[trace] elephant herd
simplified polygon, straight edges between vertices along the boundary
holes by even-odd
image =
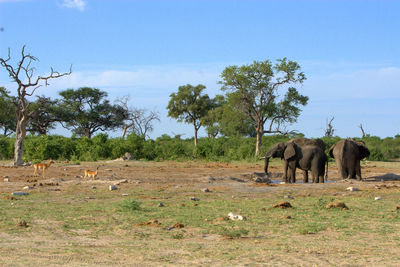
[[[308,183],[308,171],[311,171],[312,182],[319,183],[324,183],[324,176],[327,178],[328,168],[328,158],[325,153],[326,146],[324,142],[320,139],[295,138],[288,141],[286,143],[282,142],[276,144],[265,154],[265,165],[264,170],[267,175],[268,173],[269,158],[281,158],[284,162],[284,182],[291,183],[296,183],[296,168],[302,169],[304,177],[304,183]],[[356,141],[352,139],[340,140],[329,149],[329,156],[335,159],[337,164],[339,174],[343,179],[352,178],[362,179],[361,174],[360,160],[369,156],[370,152],[362,141]]]

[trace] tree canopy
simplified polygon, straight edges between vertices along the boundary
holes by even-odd
[[[66,128],[72,128],[73,132],[79,135],[83,135],[90,139],[94,133],[98,131],[102,131],[113,130],[123,125],[123,122],[126,117],[125,111],[120,105],[112,105],[108,99],[104,99],[107,97],[107,93],[96,88],[82,87],[75,90],[70,88],[59,93],[62,98],[60,102],[63,120],[66,124]]]
[[[168,111],[168,116],[176,119],[180,122],[184,122],[190,124],[192,124],[194,128],[195,146],[197,146],[197,137],[199,128],[202,126],[201,119],[206,116],[209,111],[212,107],[212,102],[208,95],[203,93],[205,86],[200,84],[195,86],[188,84],[178,88],[178,92],[170,94],[170,100],[167,107]]]
[[[261,144],[261,137],[266,133],[282,133],[282,125],[295,122],[300,114],[301,111],[300,106],[306,105],[309,97],[301,95],[293,85],[302,84],[306,78],[297,62],[288,60],[284,58],[279,60],[273,65],[269,60],[261,61],[254,61],[252,64],[240,66],[230,66],[224,69],[221,75],[222,90],[228,91],[236,95],[231,100],[236,109],[247,116],[253,123],[256,133],[257,138],[256,149],[256,155],[258,155]],[[277,91],[282,88],[287,90],[284,96],[280,98],[281,92]],[[268,123],[267,127],[264,126]]]

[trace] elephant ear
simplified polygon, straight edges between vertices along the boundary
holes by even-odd
[[[295,156],[296,155],[295,144],[291,142],[289,142],[286,147],[285,151],[284,152],[284,159],[288,160],[289,159]]]
[[[329,151],[329,156],[332,158],[334,158],[333,151],[336,145],[335,143],[334,145],[332,145]]]
[[[359,153],[360,159],[362,159],[367,157],[371,154],[370,153],[369,149],[365,146],[364,142],[360,142],[362,141],[358,142],[357,141],[357,145],[359,149]]]

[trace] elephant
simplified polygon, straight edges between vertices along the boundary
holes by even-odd
[[[268,173],[268,163],[270,157],[276,158],[278,157],[284,160],[284,181],[294,183],[296,182],[295,172],[297,167],[298,168],[304,171],[311,171],[313,182],[319,182],[324,183],[325,165],[327,161],[327,157],[324,150],[322,150],[319,146],[315,145],[311,145],[307,144],[302,146],[297,145],[293,139],[285,143],[281,142],[276,144],[266,153],[265,160],[265,167],[264,169],[265,173]],[[304,178],[304,183],[308,183],[308,175],[309,174],[305,173]]]
[[[363,141],[356,141],[352,139],[348,139],[344,140],[340,140],[330,148],[329,152],[329,156],[335,159],[336,161],[339,174],[343,179],[350,178],[357,178],[358,180],[362,180],[361,171],[360,160],[369,156],[370,152]]]
[[[286,142],[289,143],[295,143],[297,146],[302,147],[307,145],[311,145],[318,146],[325,154],[326,146],[322,139],[309,139],[302,137],[300,138],[295,138],[288,141]],[[275,157],[273,158],[279,157],[283,159],[283,157],[279,156],[275,156],[269,155],[268,151],[265,157],[265,167],[264,169],[266,174],[268,174],[268,168],[269,158],[271,157]],[[304,182],[308,182],[308,172],[307,170],[303,170],[303,178]],[[284,180],[286,183],[287,179],[287,174],[288,166],[289,165],[285,164],[284,171]],[[328,167],[328,161],[326,161],[327,165],[327,169]],[[327,180],[327,173],[326,171],[326,177],[325,177]]]

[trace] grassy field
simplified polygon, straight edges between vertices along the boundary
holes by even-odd
[[[177,265],[236,266],[272,265],[277,266],[297,265],[338,266],[395,266],[400,264],[400,209],[400,185],[397,181],[375,182],[341,182],[318,185],[313,184],[279,185],[259,185],[250,181],[240,182],[230,179],[260,168],[261,164],[225,164],[222,168],[206,163],[189,173],[191,163],[181,163],[177,165],[158,163],[146,163],[146,166],[133,166],[109,168],[121,178],[136,173],[127,183],[121,183],[116,191],[110,191],[107,186],[115,180],[104,176],[97,181],[83,181],[73,176],[61,179],[58,186],[37,186],[42,180],[32,183],[15,181],[16,188],[26,184],[34,186],[27,196],[12,196],[8,191],[0,194],[0,266],[11,266],[66,265],[73,266],[148,265],[154,266]],[[235,221],[227,219],[229,211],[246,216],[247,220]],[[327,208],[328,204],[337,201],[344,202],[349,209]],[[371,171],[388,166],[369,162],[365,168]],[[291,203],[292,208],[273,208],[274,205],[286,201]],[[361,191],[353,192],[345,191],[347,186],[357,186]],[[65,166],[54,167],[55,176],[65,170]],[[231,172],[228,176],[216,175],[223,167],[225,173]],[[399,167],[393,162],[388,171],[392,172]],[[202,187],[208,187],[212,192],[201,192]],[[190,178],[194,174],[207,178]],[[155,179],[149,181],[143,173]],[[61,191],[48,191],[57,187]],[[199,201],[189,200],[195,196]],[[175,179],[183,179],[178,184]],[[280,166],[272,167],[279,171]],[[125,173],[117,174],[120,169]],[[379,196],[382,200],[373,200]]]

